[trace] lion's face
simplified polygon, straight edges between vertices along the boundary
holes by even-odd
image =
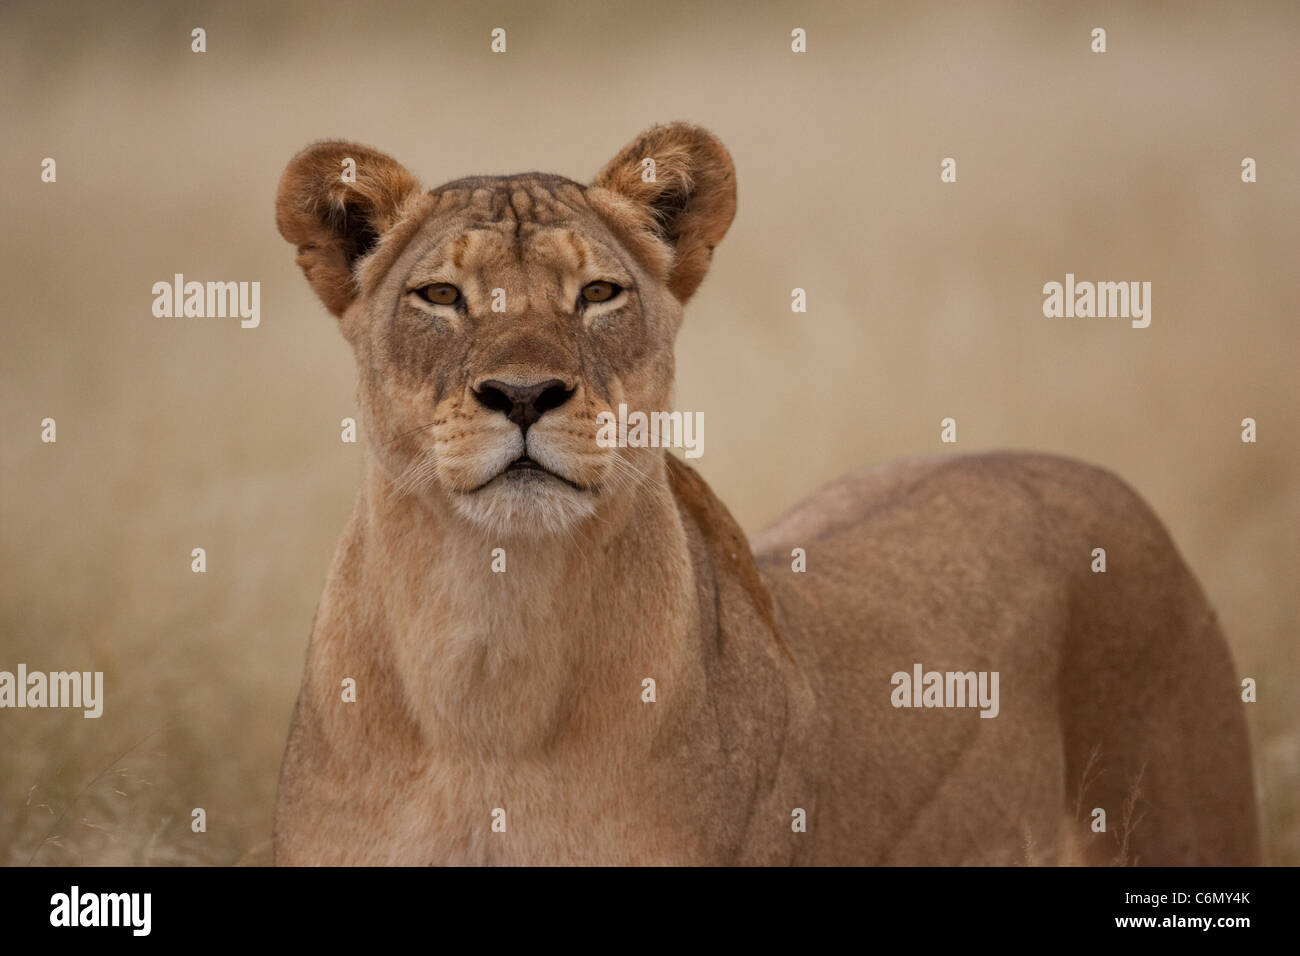
[[[597,413],[618,408],[665,409],[673,373],[672,345],[682,308],[664,285],[643,268],[590,207],[580,186],[559,178],[531,177],[454,183],[433,192],[433,210],[372,292],[358,306],[364,328],[356,341],[367,417],[373,424],[376,451],[403,492],[445,494],[459,513],[495,530],[557,531],[595,512],[601,496],[627,490],[648,467],[637,459],[654,450],[598,446]]]
[[[628,495],[653,474],[661,448],[611,446],[597,441],[600,412],[667,410],[673,381],[673,344],[685,301],[701,280],[713,247],[731,221],[735,202],[730,160],[715,139],[692,126],[657,127],[622,152],[590,187],[549,175],[463,179],[423,194],[396,162],[364,148],[340,142],[313,147],[293,160],[282,181],[278,210],[281,232],[299,247],[299,263],[340,323],[357,356],[361,400],[372,453],[400,495],[423,496],[498,536],[562,534]],[[349,157],[357,164],[355,183],[339,175]],[[645,177],[646,159],[655,160],[653,179]]]

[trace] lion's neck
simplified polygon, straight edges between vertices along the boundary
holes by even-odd
[[[370,465],[364,490],[366,584],[376,600],[369,612],[381,617],[393,674],[408,707],[431,745],[451,752],[517,754],[574,742],[580,747],[626,723],[631,737],[647,740],[668,713],[662,701],[647,711],[645,679],[679,691],[698,682],[699,601],[684,529],[661,467],[633,501],[611,509],[566,539],[494,538],[438,504],[398,495],[380,467]]]

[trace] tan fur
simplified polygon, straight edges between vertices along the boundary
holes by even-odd
[[[736,209],[734,170],[723,146],[705,130],[679,123],[652,129],[622,151],[588,187],[542,174],[459,180],[424,194],[392,159],[350,143],[321,143],[294,158],[281,181],[277,219],[310,281],[355,349],[368,444],[362,486],[318,609],[277,796],[275,846],[278,863],[768,864],[773,863],[1254,863],[1257,840],[1249,754],[1231,660],[1208,603],[1155,517],[1122,483],[1098,469],[1046,456],[1006,454],[901,463],[850,477],[818,494],[750,544],[696,472],[659,448],[598,448],[594,417],[623,403],[646,412],[670,407],[675,331]],[[920,662],[935,670],[999,670],[1002,713],[892,708],[890,675]],[[473,396],[485,379],[517,385],[561,380],[573,395],[522,432]],[[598,278],[630,289],[619,306],[577,308],[579,290]],[[411,290],[443,281],[464,291],[465,308],[429,307]],[[501,471],[524,450],[558,477]],[[1111,832],[1093,835],[1082,823],[1095,806],[1107,808]],[[338,183],[341,157],[358,158],[358,184]],[[1090,550],[1107,547],[1109,573],[1090,573]],[[807,573],[791,572],[794,547],[807,550]],[[491,312],[493,289],[505,290],[506,312]],[[657,160],[653,184],[640,176],[644,157]],[[342,701],[344,679],[356,680],[357,702]],[[642,701],[644,679],[655,680],[656,702]],[[506,573],[491,569],[496,548],[505,550]],[[806,813],[807,832],[791,828],[796,809]],[[496,809],[505,811],[506,832],[493,832]]]

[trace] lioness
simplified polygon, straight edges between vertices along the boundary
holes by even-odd
[[[696,126],[675,124],[650,128],[608,163],[590,186],[542,173],[461,179],[427,192],[390,157],[350,142],[317,143],[291,160],[278,188],[277,226],[356,354],[367,442],[363,483],[319,604],[279,785],[274,838],[277,862],[292,864],[663,864],[1254,863],[1258,854],[1251,766],[1235,671],[1213,611],[1156,517],[1121,481],[1094,467],[1036,454],[997,454],[905,462],[851,476],[807,500],[751,545],[696,471],[662,448],[597,442],[599,413],[669,408],[677,328],[737,208],[733,163],[718,139]],[[1095,547],[1107,551],[1108,572],[1093,573]]]

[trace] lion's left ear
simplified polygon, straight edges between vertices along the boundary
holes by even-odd
[[[652,127],[625,148],[599,172],[587,194],[607,220],[653,269],[656,265],[678,301],[685,302],[699,286],[711,262],[713,248],[725,235],[736,212],[736,186],[734,168],[730,155],[720,141],[705,129],[682,122]],[[671,258],[661,255],[665,244],[671,251]]]

